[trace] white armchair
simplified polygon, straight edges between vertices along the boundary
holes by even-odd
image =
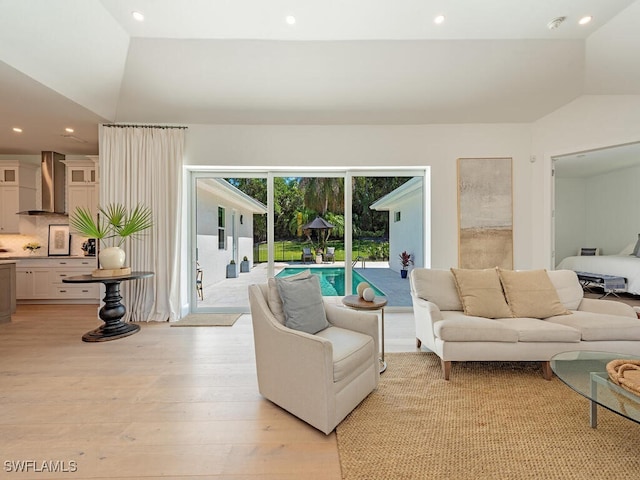
[[[377,386],[379,378],[378,354],[379,350],[378,315],[349,310],[325,300],[324,304],[329,327],[313,335],[286,327],[277,320],[268,305],[269,289],[267,284],[249,286],[249,297],[253,327],[258,383],[261,395],[324,433],[328,434]]]

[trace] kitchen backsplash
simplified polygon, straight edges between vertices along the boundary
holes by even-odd
[[[49,225],[68,225],[68,220],[66,217],[42,215],[42,216],[21,217],[21,223],[20,228],[22,232],[27,232],[29,233],[17,234],[0,235],[0,256],[48,256],[48,245]],[[81,247],[86,238],[81,236],[72,234],[71,238],[70,255],[84,255]],[[23,249],[24,245],[31,242],[36,242],[40,244],[41,248],[37,250],[32,254],[27,250]],[[2,253],[1,250],[8,250]]]

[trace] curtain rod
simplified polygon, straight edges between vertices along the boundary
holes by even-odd
[[[132,127],[150,128],[169,129],[188,129],[188,126],[175,126],[155,125],[133,124],[102,124],[103,127],[123,128]]]

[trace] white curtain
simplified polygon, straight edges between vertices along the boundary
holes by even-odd
[[[135,271],[151,271],[155,275],[150,278],[121,282],[121,294],[127,311],[124,321],[166,321],[180,318],[180,308],[179,304],[181,263],[179,251],[182,216],[182,174],[185,128],[173,127],[100,125],[99,140],[100,207],[116,202],[132,208],[141,203],[152,209],[154,226],[142,234],[142,239],[128,239],[123,247],[127,256],[125,264]]]

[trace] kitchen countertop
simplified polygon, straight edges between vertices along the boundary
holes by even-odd
[[[0,260],[0,265],[5,264],[17,263],[16,262],[15,260],[1,259]]]
[[[13,260],[11,261],[20,260],[30,260],[53,259],[95,259],[95,256],[74,255],[66,256],[37,256],[33,255],[27,256],[22,256],[0,255],[0,261],[5,260]]]

